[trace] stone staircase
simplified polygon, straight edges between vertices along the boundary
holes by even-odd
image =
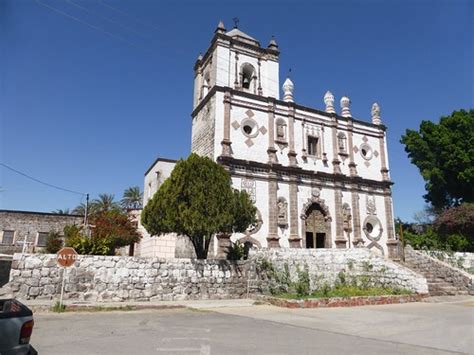
[[[429,292],[431,296],[462,295],[474,295],[474,276],[430,256],[421,253],[411,248],[411,246],[407,246],[405,249],[405,262],[401,264],[418,273],[423,275],[426,278]]]

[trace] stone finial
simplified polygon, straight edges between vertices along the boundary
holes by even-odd
[[[335,101],[334,95],[329,91],[328,90],[324,96],[324,102],[326,106],[326,112],[331,113],[336,113],[334,105]]]
[[[199,53],[198,58],[197,56],[197,61],[201,61],[203,58],[202,53]]]
[[[348,97],[344,96],[343,96],[340,101],[341,111],[341,116],[344,117],[351,117],[350,106],[351,101],[350,100]]]
[[[382,124],[382,123],[380,115],[380,106],[375,102],[372,106],[371,113],[372,119],[372,123],[378,125]]]
[[[294,102],[293,95],[294,89],[294,85],[290,78],[287,78],[284,83],[282,87],[284,92],[283,101],[288,102]]]
[[[278,45],[273,35],[272,38],[269,43],[268,46],[269,49],[278,50]]]
[[[215,33],[226,33],[226,29],[222,20],[221,20],[218,25],[215,31]]]

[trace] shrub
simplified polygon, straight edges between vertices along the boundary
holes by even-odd
[[[63,246],[63,240],[59,233],[57,232],[50,232],[47,237],[46,240],[45,251],[48,253],[54,254],[58,252]]]
[[[245,246],[241,243],[238,241],[236,242],[231,244],[228,248],[226,252],[227,259],[230,260],[240,260],[244,258],[246,253],[245,252]]]

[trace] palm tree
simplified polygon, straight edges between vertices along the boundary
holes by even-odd
[[[53,211],[52,212],[52,213],[57,214],[71,214],[71,212],[69,208],[64,208],[66,209],[57,209]]]
[[[103,193],[105,194],[99,194],[98,198],[93,200],[90,206],[90,213],[92,214],[96,212],[105,212],[113,210],[117,210],[121,208],[120,207],[119,203],[114,200],[115,198],[114,194],[107,194]]]
[[[139,186],[133,186],[135,187],[130,187],[124,190],[123,197],[121,201],[121,206],[125,209],[138,209],[142,208],[143,194],[141,191]]]

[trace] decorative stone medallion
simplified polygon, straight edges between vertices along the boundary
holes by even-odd
[[[374,248],[378,249],[384,256],[384,251],[382,247],[378,243],[381,238],[383,230],[382,224],[378,218],[374,215],[370,215],[365,218],[363,225],[363,231],[367,238],[370,242],[367,246],[368,249]]]

